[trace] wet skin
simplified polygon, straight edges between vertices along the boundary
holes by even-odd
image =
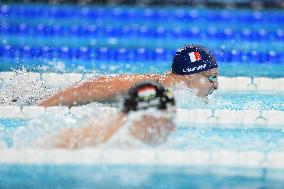
[[[216,68],[200,73],[193,74],[186,76],[188,75],[178,75],[170,73],[168,73],[172,78],[172,85],[174,85],[176,83],[181,82],[185,84],[188,88],[195,89],[197,92],[197,96],[201,97],[205,97],[213,92],[213,91],[218,89],[218,80],[214,81],[215,82],[210,82],[208,79],[209,76],[218,76],[218,69]]]
[[[217,69],[214,69],[210,70],[203,72],[205,74],[199,74],[196,76],[200,78],[198,79],[193,80],[193,86],[198,84],[195,83],[198,82],[199,82],[199,90],[198,96],[206,96],[214,92],[214,90],[217,90],[219,85],[218,80],[217,80],[213,82],[209,81],[208,78],[210,76],[214,76],[218,77],[218,71]]]
[[[179,75],[168,72],[164,74],[145,74],[139,75],[127,74],[123,74],[112,76],[102,76],[75,86],[73,86],[58,92],[47,99],[42,101],[39,105],[47,107],[52,106],[64,105],[69,106],[84,105],[96,101],[103,101],[111,99],[121,93],[126,93],[128,89],[136,83],[150,80],[155,81],[160,83],[166,87],[170,87],[182,82],[188,87],[197,90],[197,96],[204,97],[211,93],[214,90],[218,88],[218,81],[211,83],[208,78],[203,75],[199,73],[188,75]],[[218,69],[215,68],[204,72],[204,74],[209,75],[218,75]]]

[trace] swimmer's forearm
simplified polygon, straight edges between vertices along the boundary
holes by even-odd
[[[91,120],[81,127],[75,128],[71,128],[64,130],[62,130],[59,134],[52,137],[50,139],[52,142],[54,147],[61,148],[67,148],[74,149],[89,146],[89,147],[93,147],[99,144],[107,142],[117,131],[118,130],[122,127],[125,120],[124,117],[126,116],[122,113],[123,114],[119,113],[115,116],[114,116],[112,121],[103,123],[99,120],[91,119],[93,120]]]
[[[106,92],[102,90],[90,89],[90,83],[86,82],[87,83],[84,83],[79,86],[71,87],[57,93],[45,100],[44,100],[38,104],[41,106],[47,107],[50,106],[56,106],[60,105],[67,106],[71,106],[82,105],[87,104],[96,100],[99,101],[104,100],[110,97],[111,94]]]
[[[78,92],[77,90],[73,88],[69,88],[69,89],[62,91],[59,92],[55,94],[47,99],[42,101],[39,105],[42,106],[46,107],[51,106],[56,106],[60,105],[69,106],[80,105],[84,104],[81,102],[85,101],[87,103],[88,99],[87,98],[82,96],[82,94],[81,94],[79,99],[77,94],[79,94],[83,92]]]

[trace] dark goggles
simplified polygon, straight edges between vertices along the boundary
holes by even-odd
[[[200,74],[208,79],[208,81],[212,83],[217,82],[218,78],[216,75],[208,75],[204,73],[200,73]]]

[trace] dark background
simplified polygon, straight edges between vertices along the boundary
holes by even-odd
[[[110,4],[117,5],[115,4],[126,5],[151,6],[168,6],[172,5],[179,6],[198,6],[215,7],[238,8],[244,8],[244,7],[256,9],[270,8],[277,9],[284,9],[284,0],[1,0],[1,2],[12,3],[10,2],[19,3],[44,3],[65,4],[69,3],[76,4]]]

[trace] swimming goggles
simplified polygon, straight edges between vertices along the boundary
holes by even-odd
[[[214,83],[215,81],[216,83],[218,79],[216,75],[208,75],[204,73],[200,72],[202,73],[199,74],[207,78],[209,82]]]

